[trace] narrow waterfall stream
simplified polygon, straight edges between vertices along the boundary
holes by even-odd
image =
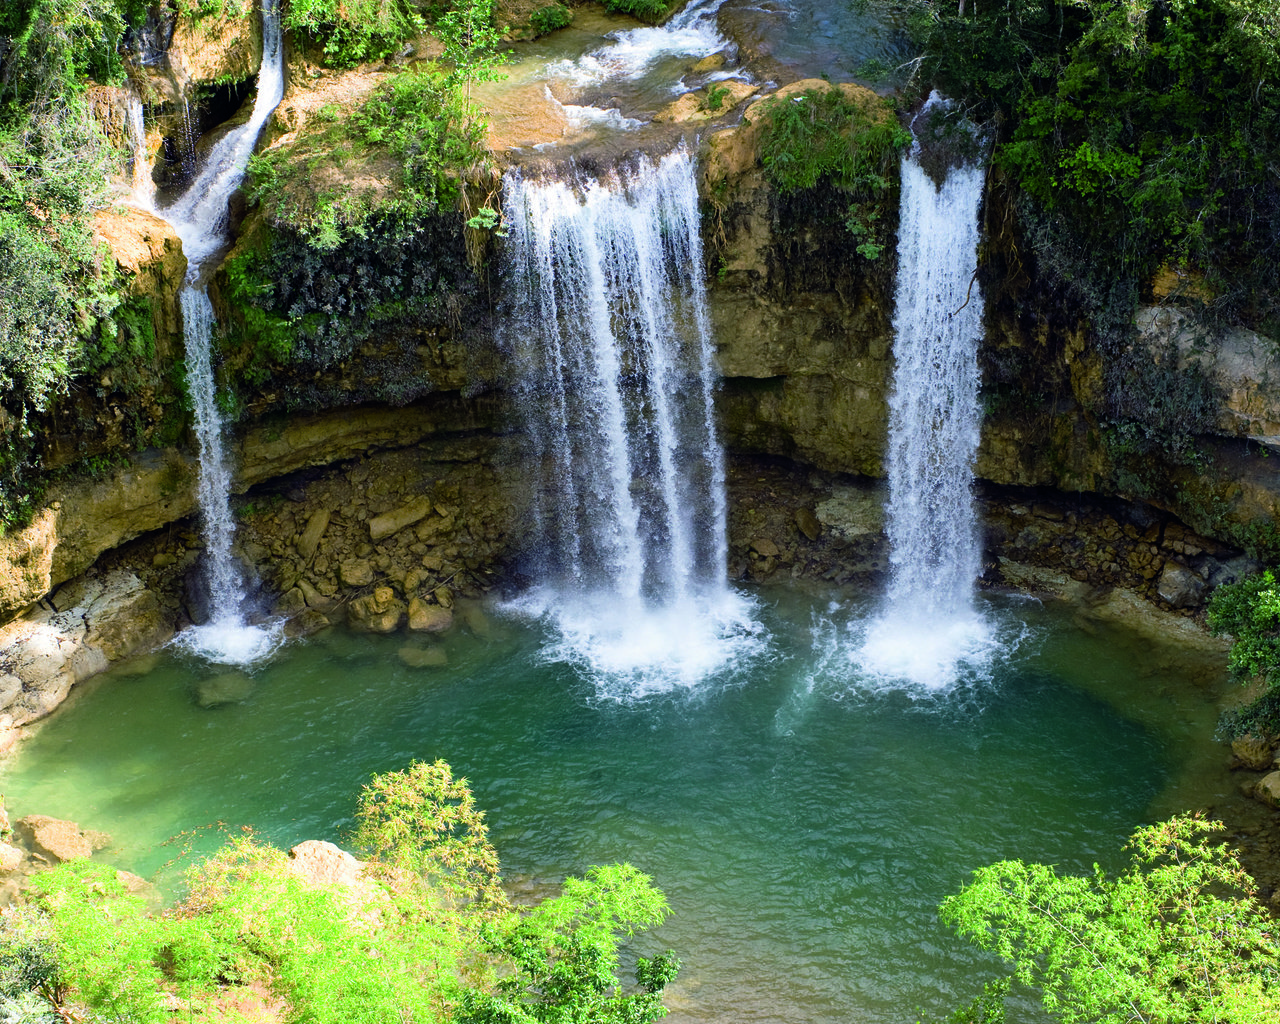
[[[529,182],[514,170],[504,180],[504,204],[510,232],[506,247],[506,279],[510,300],[504,341],[514,367],[520,367],[518,393],[527,428],[535,541],[530,572],[540,583],[525,599],[525,609],[554,618],[562,640],[553,654],[625,685],[632,692],[694,682],[731,664],[759,644],[746,602],[727,587],[724,458],[714,422],[712,348],[704,288],[694,160],[679,150],[654,163],[642,159],[632,174],[607,180]]]
[[[235,524],[229,501],[232,476],[222,442],[223,424],[218,404],[212,352],[215,318],[202,276],[205,263],[226,244],[228,198],[239,186],[261,130],[283,96],[283,49],[277,0],[263,0],[263,55],[252,116],[245,124],[231,130],[211,149],[199,174],[185,192],[171,205],[159,211],[180,237],[189,264],[185,283],[180,295],[186,353],[187,383],[194,409],[200,459],[199,500],[206,550],[206,567],[209,603],[207,622],[181,633],[178,641],[194,653],[214,662],[244,665],[272,652],[279,642],[278,630],[248,626],[243,617],[244,581],[232,548]]]
[[[126,131],[130,154],[129,171],[130,199],[137,206],[149,210],[154,206],[154,187],[147,159],[144,109],[141,97],[130,85],[126,102]]]
[[[887,460],[890,498],[886,513],[892,571],[885,611],[870,627],[861,656],[864,668],[879,676],[898,678],[933,689],[954,683],[960,666],[983,661],[990,653],[989,627],[975,610],[973,593],[981,552],[971,490],[973,465],[980,437],[978,346],[982,336],[983,303],[976,281],[979,207],[986,173],[982,166],[966,164],[950,169],[944,182],[937,186],[920,164],[917,145],[903,158],[898,275],[895,296],[895,368],[891,398]],[[924,112],[941,102],[934,94]]]

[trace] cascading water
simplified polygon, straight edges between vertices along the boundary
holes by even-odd
[[[978,347],[982,334],[983,301],[975,281],[979,235],[977,215],[985,178],[984,167],[968,163],[951,169],[938,187],[920,164],[918,142],[903,159],[895,315],[895,367],[891,397],[887,463],[890,492],[887,514],[892,572],[885,611],[870,627],[859,658],[864,668],[879,676],[902,679],[936,690],[954,681],[960,665],[983,660],[990,651],[989,627],[974,609],[973,590],[981,554],[971,491],[972,467],[980,437]],[[935,93],[922,114],[941,105]]]
[[[130,197],[134,204],[145,209],[152,209],[154,202],[154,186],[148,166],[143,103],[141,97],[130,88],[126,97],[126,131],[130,153]]]
[[[715,17],[725,0],[694,0],[660,26],[650,26],[613,33],[611,44],[573,61],[565,61],[552,65],[548,70],[579,85],[597,84],[610,79],[639,77],[663,57],[698,58],[714,54],[727,46],[728,42],[719,31]],[[678,93],[686,90],[678,86],[673,91]]]
[[[510,233],[506,245],[506,279],[510,305],[504,342],[522,376],[518,386],[529,438],[538,587],[522,601],[525,609],[552,618],[560,638],[548,654],[582,664],[598,677],[621,682],[631,694],[694,682],[728,666],[760,643],[746,603],[726,586],[724,460],[714,424],[712,346],[705,299],[694,162],[685,152],[674,152],[655,165],[644,159],[626,180],[531,182],[512,170],[504,180],[504,210]]]
[[[240,184],[262,127],[283,97],[283,59],[278,0],[263,0],[263,54],[254,107],[249,121],[229,132],[212,148],[202,169],[182,196],[160,212],[180,236],[188,262],[187,278],[179,297],[182,309],[188,388],[193,401],[200,454],[199,501],[205,537],[209,611],[209,622],[180,633],[180,643],[211,661],[246,665],[270,653],[279,642],[278,630],[249,627],[242,617],[244,587],[240,569],[231,550],[235,526],[229,503],[231,477],[222,444],[222,422],[218,407],[212,360],[212,344],[215,316],[201,276],[204,263],[226,243],[227,200]]]

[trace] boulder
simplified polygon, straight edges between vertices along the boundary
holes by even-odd
[[[295,548],[304,561],[309,561],[315,553],[322,537],[329,525],[331,518],[331,512],[326,509],[322,509],[312,514],[308,520],[307,524],[295,543]]]
[[[328,842],[309,840],[295,846],[289,850],[290,870],[307,884],[316,888],[336,886],[356,886],[363,882],[364,864],[351,854]]]
[[[56,863],[90,857],[94,851],[107,845],[111,839],[104,833],[82,830],[76,823],[43,815],[30,815],[18,820],[16,832],[33,855],[52,863]]]
[[[1255,798],[1268,805],[1275,808],[1280,808],[1280,771],[1273,771],[1257,782],[1252,791]]]
[[[24,855],[22,850],[5,842],[0,841],[0,874],[6,874],[16,871],[22,863]]]
[[[244,672],[232,671],[199,681],[196,685],[196,703],[202,708],[211,708],[234,703],[239,703],[249,698],[255,687],[254,680]]]
[[[812,510],[807,507],[801,507],[796,510],[794,517],[797,527],[806,538],[811,541],[819,540],[822,530],[822,525]]]
[[[751,550],[755,552],[764,558],[776,558],[779,554],[779,548],[775,542],[767,538],[758,538],[750,543]]]
[[[298,587],[294,587],[281,595],[273,607],[273,613],[280,615],[292,616],[307,608],[306,598],[302,590]]]
[[[1205,588],[1205,581],[1191,570],[1174,562],[1167,562],[1161,574],[1157,586],[1157,594],[1171,606],[1177,608],[1198,607],[1202,601]]]
[[[1263,737],[1252,733],[1233,740],[1231,744],[1232,752],[1240,766],[1255,771],[1264,771],[1271,768],[1274,759],[1275,745],[1270,737]]]
[[[416,597],[410,602],[408,610],[409,618],[409,629],[415,632],[440,633],[449,630],[453,624],[453,614],[451,610],[438,605],[430,604]]]
[[[692,72],[696,74],[704,74],[720,69],[726,62],[726,58],[724,53],[715,53],[701,59],[692,66]]]
[[[344,586],[359,587],[367,586],[373,583],[375,576],[374,566],[368,559],[353,559],[341,563],[339,567],[339,577]]]
[[[348,606],[348,622],[352,629],[359,631],[385,634],[393,632],[399,628],[406,613],[406,607],[403,601],[398,600],[390,587],[379,587],[373,593],[364,595],[353,600]]]
[[[313,608],[308,608],[291,618],[285,626],[285,635],[292,638],[299,638],[313,635],[332,626],[328,617],[322,612]]]
[[[370,537],[375,543],[423,520],[433,510],[430,499],[423,497],[401,507],[370,519],[368,523]]]

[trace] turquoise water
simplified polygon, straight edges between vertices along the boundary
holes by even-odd
[[[443,641],[448,667],[409,669],[396,654],[406,640],[332,634],[287,649],[255,674],[256,690],[245,704],[201,711],[190,697],[200,666],[165,656],[142,676],[115,672],[83,688],[5,767],[0,783],[12,812],[62,816],[113,834],[109,860],[172,881],[185,861],[165,867],[187,843],[206,850],[218,842],[213,828],[160,847],[167,837],[211,823],[251,825],[282,846],[310,837],[342,841],[360,786],[371,773],[442,757],[469,778],[511,881],[535,889],[597,863],[628,859],[655,877],[674,911],[663,928],[637,941],[640,952],[672,946],[686,965],[668,1000],[676,1021],[905,1021],[919,1009],[940,1014],[974,994],[991,966],[936,923],[935,906],[979,865],[1004,857],[1038,859],[1074,869],[1117,864],[1122,839],[1139,823],[1177,808],[1176,782],[1212,732],[1212,699],[1145,646],[1082,633],[1061,614],[1028,602],[983,602],[1007,653],[940,695],[866,681],[853,662],[863,609],[783,590],[754,595],[769,644],[754,660],[703,684],[629,702],[563,664],[545,664],[543,629],[491,613],[488,637],[460,633]]]

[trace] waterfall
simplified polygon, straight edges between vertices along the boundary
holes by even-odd
[[[232,548],[235,525],[229,502],[231,476],[222,445],[223,425],[218,407],[212,353],[215,318],[202,278],[203,265],[226,244],[227,202],[240,184],[260,131],[283,96],[283,59],[278,0],[263,0],[263,54],[254,107],[248,122],[231,130],[209,151],[204,165],[186,191],[171,206],[159,211],[180,237],[188,262],[187,278],[180,294],[186,355],[187,386],[193,403],[200,458],[198,495],[206,547],[206,566],[209,597],[209,622],[182,633],[179,639],[193,651],[214,662],[245,664],[267,655],[278,644],[278,631],[253,628],[242,619],[244,584]]]
[[[529,444],[534,589],[523,606],[552,620],[559,636],[550,653],[584,666],[596,676],[625,681],[631,693],[698,680],[731,664],[756,642],[747,604],[727,587],[724,458],[717,434],[713,405],[713,348],[706,304],[694,161],[679,150],[656,164],[642,159],[633,174],[601,180],[531,182],[513,170],[504,179],[506,317],[503,343],[520,375],[517,390]]]
[[[890,493],[887,518],[892,573],[884,613],[871,627],[861,655],[865,669],[938,689],[955,680],[959,665],[981,659],[989,648],[988,628],[974,608],[973,593],[981,552],[971,489],[972,469],[980,437],[978,348],[983,332],[983,303],[976,281],[979,209],[985,177],[984,167],[968,164],[951,169],[938,187],[920,165],[917,145],[903,158],[894,331],[895,368],[891,395],[887,464]]]
[[[126,132],[130,154],[130,197],[134,204],[145,209],[151,209],[154,204],[154,185],[151,176],[147,152],[143,103],[138,93],[129,88],[126,95]]]

